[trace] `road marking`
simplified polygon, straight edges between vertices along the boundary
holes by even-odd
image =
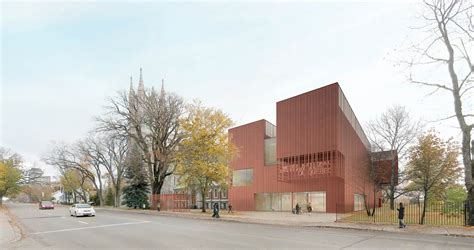
[[[59,230],[47,231],[32,233],[29,235],[46,234],[60,232],[74,231],[88,229],[101,228],[106,227],[110,227],[127,225],[140,224],[148,223],[151,221],[142,221],[140,222],[121,223],[116,224],[112,224],[96,226],[86,227],[75,228],[65,229]]]
[[[79,223],[88,224],[87,222],[82,221],[78,221]]]
[[[67,217],[61,217],[61,219],[65,219]]]

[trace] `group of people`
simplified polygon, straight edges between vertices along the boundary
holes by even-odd
[[[293,214],[302,214],[302,209],[298,202],[293,210],[292,209]],[[311,215],[312,209],[311,201],[310,203],[309,201],[307,205],[306,209],[307,207],[307,213],[308,211],[309,215]]]
[[[399,203],[399,208],[397,209],[398,213],[399,224],[399,228],[405,228],[406,224],[404,223],[404,219],[405,209],[403,203]],[[213,213],[212,217],[215,218],[220,218],[219,213],[219,205],[218,203],[214,203],[213,209]],[[298,202],[293,210],[292,208],[293,215],[294,214],[302,214],[301,207]],[[308,202],[307,207],[307,211],[311,216],[312,208],[311,202]],[[232,206],[233,205],[229,204],[228,209],[228,213],[232,213]]]

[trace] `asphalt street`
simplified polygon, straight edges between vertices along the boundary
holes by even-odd
[[[340,249],[344,248],[353,249],[370,248],[383,249],[387,248],[410,249],[474,249],[474,238],[427,235],[413,235],[401,233],[376,232],[355,230],[293,227],[238,223],[216,220],[205,220],[153,215],[101,209],[96,209],[97,216],[93,217],[69,217],[68,207],[57,207],[53,210],[39,210],[37,205],[29,204],[8,204],[9,209],[17,218],[23,228],[24,236],[21,240],[0,247],[4,249],[23,249],[58,248],[65,249],[88,248],[92,249],[103,248],[135,249],[139,248],[162,249],[175,249],[190,248],[213,249],[243,248],[248,249],[262,248],[269,249],[281,248],[290,249]]]

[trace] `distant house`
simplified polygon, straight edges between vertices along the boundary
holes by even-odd
[[[88,192],[85,192],[86,200],[84,200],[81,196],[76,194],[76,192],[65,192],[63,187],[60,188],[60,189],[56,191],[52,194],[53,200],[57,203],[64,204],[81,203],[85,203],[89,201],[90,200],[90,196]],[[77,190],[77,192],[82,192],[81,190]]]

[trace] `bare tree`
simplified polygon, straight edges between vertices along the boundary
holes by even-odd
[[[424,24],[418,28],[428,35],[412,46],[412,59],[406,62],[409,68],[409,82],[434,88],[433,94],[439,90],[451,93],[453,100],[454,114],[440,120],[456,118],[462,134],[462,154],[465,176],[465,185],[468,192],[468,198],[472,207],[474,207],[473,166],[470,150],[471,134],[474,124],[468,121],[468,117],[474,117],[472,111],[462,104],[472,102],[472,91],[474,87],[472,75],[474,68],[471,59],[474,38],[473,11],[473,1],[457,0],[424,0],[424,13],[420,16]],[[412,72],[428,67],[439,71],[439,65],[446,67],[449,78],[444,81],[437,78],[433,80],[426,76],[424,81],[414,76]],[[474,209],[470,210],[469,225],[474,225]]]
[[[391,165],[390,182],[386,190],[390,203],[390,208],[394,210],[394,200],[403,193],[402,189],[398,188],[399,181],[396,171],[397,158],[401,160],[406,157],[408,147],[416,138],[420,132],[422,127],[420,122],[413,121],[408,111],[402,106],[394,106],[389,109],[379,117],[367,124],[368,137],[373,147],[381,151],[389,150],[391,155]],[[393,154],[398,154],[398,158],[397,156]]]
[[[148,169],[148,173],[152,189],[152,208],[155,209],[159,204],[159,197],[165,178],[173,173],[175,165],[175,155],[178,149],[179,142],[183,139],[183,134],[179,127],[179,120],[182,116],[184,112],[184,104],[182,98],[172,93],[165,93],[163,86],[159,92],[153,89],[137,93],[131,91],[128,95],[124,92],[120,93],[116,98],[110,99],[110,104],[106,107],[107,111],[105,116],[97,118],[99,125],[98,131],[109,131],[126,137],[130,139],[130,143],[137,145],[140,149],[142,158]]]
[[[92,158],[88,156],[92,146],[86,142],[79,142],[72,145],[58,144],[42,159],[49,165],[55,166],[61,170],[59,171],[66,171],[69,169],[75,169],[81,172],[81,174],[87,177],[95,187],[97,195],[99,198],[100,205],[104,204],[103,194],[102,173],[102,168],[100,162],[96,161]]]
[[[13,152],[9,149],[2,147],[0,147],[0,161],[10,161],[13,165],[13,167],[20,169],[22,169],[21,168],[23,161],[22,157],[18,154]]]
[[[121,184],[125,170],[125,162],[127,150],[127,138],[108,133],[106,134],[91,136],[82,144],[82,151],[91,161],[91,163],[97,163],[105,169],[112,185],[114,196],[114,206],[120,206],[121,188]]]

